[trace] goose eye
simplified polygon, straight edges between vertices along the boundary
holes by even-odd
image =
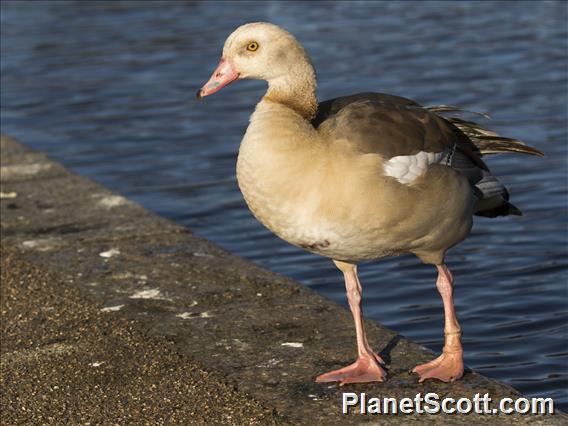
[[[259,46],[257,42],[250,42],[247,46],[247,50],[253,52],[257,50]]]

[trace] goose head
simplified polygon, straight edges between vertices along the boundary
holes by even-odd
[[[236,29],[226,40],[223,49],[221,60],[208,81],[197,93],[197,97],[201,99],[218,91],[229,84],[239,79],[257,79],[267,81],[270,88],[292,91],[293,86],[304,86],[306,80],[312,83],[315,91],[315,75],[310,59],[299,42],[289,32],[274,24],[260,22],[243,25]]]

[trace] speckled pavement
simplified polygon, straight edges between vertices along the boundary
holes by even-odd
[[[407,370],[433,357],[433,353],[373,321],[367,321],[369,339],[389,364],[389,381],[382,383],[342,386],[313,383],[318,373],[350,363],[355,355],[354,334],[350,312],[293,281],[260,268],[192,234],[189,230],[152,214],[140,206],[80,176],[19,143],[3,135],[1,163],[2,319],[1,332],[2,424],[284,424],[354,424],[372,422],[380,424],[434,423],[465,424],[568,424],[566,416],[417,415],[341,415],[342,392],[365,392],[372,396],[413,398],[418,392],[458,398],[488,393],[494,399],[520,396],[514,389],[470,371],[459,381],[451,384],[429,381],[421,385]]]
[[[68,283],[62,282],[55,274],[47,273],[20,259],[18,254],[3,248],[1,265],[2,357],[1,367],[3,394],[1,402],[2,424],[140,424],[145,422],[155,424],[185,424],[190,418],[194,424],[280,424],[283,420],[244,393],[239,392],[221,376],[203,371],[196,363],[181,356],[175,351],[174,344],[165,338],[149,337],[135,328],[133,321],[103,312],[95,306],[85,303],[78,290]]]

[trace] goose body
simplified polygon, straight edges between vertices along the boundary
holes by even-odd
[[[441,259],[445,250],[463,240],[468,234],[471,227],[473,210],[476,199],[466,178],[453,169],[442,164],[443,147],[437,162],[432,164],[409,184],[403,183],[385,171],[389,158],[413,151],[382,152],[380,143],[375,147],[364,146],[364,139],[346,138],[333,129],[335,122],[343,118],[329,119],[316,128],[301,115],[281,104],[264,100],[257,105],[240,147],[237,165],[237,176],[240,188],[250,209],[257,219],[277,235],[290,243],[314,253],[347,262],[358,262],[407,253],[415,253],[426,261]],[[369,102],[361,101],[353,109],[378,107]]]
[[[539,151],[516,140],[502,137],[471,122],[442,115],[457,109],[451,106],[423,107],[410,99],[379,93],[362,93],[318,103],[315,93],[316,83],[315,71],[306,52],[292,35],[274,24],[254,23],[240,26],[226,40],[221,61],[209,80],[197,94],[201,98],[216,92],[233,81],[244,78],[260,79],[268,81],[268,90],[256,107],[240,146],[237,164],[237,179],[246,203],[256,218],[279,237],[296,246],[331,259],[344,275],[349,305],[355,321],[358,357],[352,365],[317,376],[316,381],[354,383],[385,380],[386,374],[383,361],[372,349],[366,338],[361,308],[362,287],[357,275],[357,262],[411,253],[438,269],[437,288],[444,302],[445,342],[443,353],[433,361],[413,368],[421,379],[458,380],[463,374],[463,354],[460,328],[453,304],[453,277],[443,260],[446,251],[467,237],[471,228],[473,215],[492,217],[521,213],[509,201],[508,191],[491,173],[481,158],[483,154],[510,151],[541,155]]]

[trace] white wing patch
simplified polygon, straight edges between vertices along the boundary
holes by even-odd
[[[384,164],[384,171],[386,175],[396,178],[401,183],[406,184],[410,184],[418,177],[425,173],[430,165],[440,163],[445,156],[446,152],[435,153],[429,152],[421,151],[414,155],[405,155],[393,157]]]

